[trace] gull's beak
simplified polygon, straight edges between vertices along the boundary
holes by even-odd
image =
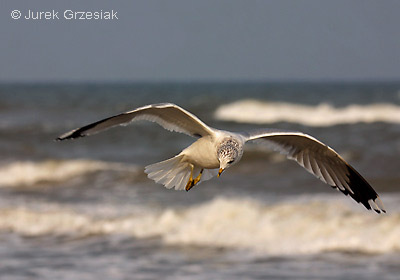
[[[220,168],[218,174],[218,178],[224,170],[223,168]]]

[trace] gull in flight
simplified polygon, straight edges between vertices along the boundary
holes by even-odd
[[[365,179],[335,151],[328,146],[311,136],[300,132],[288,131],[273,129],[265,129],[249,132],[232,132],[216,129],[208,126],[193,114],[174,104],[168,103],[146,105],[145,106],[104,119],[71,131],[59,136],[56,140],[72,139],[91,135],[118,125],[126,125],[133,121],[144,120],[155,122],[168,130],[183,133],[196,138],[196,141],[173,158],[144,167],[145,171],[151,179],[169,189],[184,190],[188,191],[197,184],[210,179],[216,175],[220,176],[223,171],[236,163],[241,159],[245,142],[254,141],[268,145],[272,149],[283,154],[288,158],[295,161],[316,177],[362,204],[368,209],[373,209],[378,213],[386,211],[378,195]]]

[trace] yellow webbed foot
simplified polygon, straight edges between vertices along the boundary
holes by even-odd
[[[190,177],[188,182],[185,188],[186,191],[188,191],[198,183],[201,179],[202,173],[203,173],[203,169],[202,169],[197,177],[193,180],[192,176]]]
[[[196,185],[201,179],[202,174],[204,169],[201,169],[200,173],[199,174],[194,180],[194,185]]]
[[[195,184],[193,179],[191,178],[190,178],[185,188],[186,191],[189,191]]]

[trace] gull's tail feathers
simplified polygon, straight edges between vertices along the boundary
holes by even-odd
[[[149,178],[153,180],[157,183],[164,185],[168,189],[175,187],[176,190],[185,190],[186,185],[189,180],[191,171],[190,164],[182,161],[184,155],[179,155],[167,160],[150,165],[145,167],[145,171],[148,175]]]
[[[184,155],[179,155],[167,160],[150,165],[145,167],[145,171],[148,175],[148,177],[156,182],[161,184],[170,189],[175,188],[175,190],[184,190],[189,180],[191,171],[191,164],[183,160]],[[205,169],[202,175],[201,180],[198,184],[203,181],[209,180],[217,174],[217,170],[209,170]],[[193,172],[193,177],[195,177],[199,174],[201,169],[195,166]]]

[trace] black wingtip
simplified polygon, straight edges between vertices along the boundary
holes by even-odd
[[[68,140],[73,139],[72,137],[68,136],[66,136],[62,135],[54,139],[54,141],[59,142],[64,140]]]
[[[350,166],[348,166],[348,183],[353,193],[352,193],[347,190],[340,190],[346,195],[350,195],[353,199],[359,203],[363,204],[368,210],[374,210],[377,214],[386,213],[384,206],[375,190],[371,187],[367,181],[355,170]]]
[[[56,142],[59,142],[65,140],[72,139],[70,138],[64,134],[64,135],[59,136],[53,140]]]
[[[67,140],[72,140],[78,138],[84,137],[86,136],[85,134],[81,134],[80,131],[73,131],[75,132],[71,132],[60,136],[55,139],[56,142]]]
[[[374,210],[378,214],[386,213],[384,206],[378,195],[375,191],[363,177],[356,171],[352,167],[348,166],[348,184],[351,190],[345,188],[341,188],[337,186],[332,186],[330,187],[335,188],[344,194],[344,195],[352,197],[355,201],[363,205],[366,209],[370,210]]]

